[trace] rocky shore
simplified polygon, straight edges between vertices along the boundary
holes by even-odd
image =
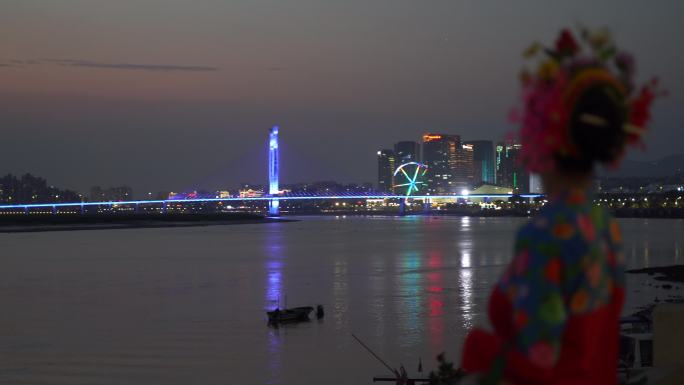
[[[684,265],[674,265],[670,266],[666,266],[656,267],[637,269],[628,270],[627,273],[636,274],[647,274],[654,277],[652,278],[658,281],[663,281],[680,283],[684,283]],[[664,284],[662,288],[667,288]]]

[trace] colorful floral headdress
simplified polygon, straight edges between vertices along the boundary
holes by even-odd
[[[571,117],[578,98],[588,89],[598,85],[610,86],[619,96],[620,103],[624,102],[626,115],[624,129],[628,144],[643,146],[641,138],[650,119],[650,107],[658,92],[658,82],[655,78],[637,90],[634,86],[635,63],[633,57],[628,53],[617,49],[606,30],[595,31],[581,30],[581,46],[569,29],[563,29],[553,48],[546,48],[536,42],[522,54],[528,59],[542,56],[535,74],[523,69],[521,76],[524,106],[522,114],[513,112],[511,119],[520,125],[519,138],[522,144],[521,160],[530,172],[542,172],[554,169],[556,156],[571,157],[580,155],[572,140],[569,126]],[[600,117],[582,114],[582,122],[599,126],[603,123]]]

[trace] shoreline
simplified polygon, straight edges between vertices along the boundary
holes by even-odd
[[[466,217],[507,217],[514,218],[525,217],[530,218],[534,216],[538,210],[517,209],[503,210],[464,210],[453,209],[449,210],[432,210],[428,212],[416,211],[412,211],[402,214],[395,210],[381,211],[327,211],[323,212],[319,211],[285,212],[280,215],[285,216],[339,216],[343,215],[350,216],[429,216],[438,217],[443,216]],[[626,219],[684,219],[684,211],[674,214],[670,213],[635,211],[624,211],[608,210],[611,215],[615,218]]]
[[[0,215],[0,233],[10,233],[121,229],[144,228],[189,227],[200,227],[218,225],[246,224],[301,221],[296,217],[335,216],[364,217],[392,217],[419,216],[436,218],[445,217],[504,218],[532,218],[536,212],[528,212],[521,210],[484,211],[454,210],[443,210],[426,212],[415,211],[402,214],[396,211],[335,211],[317,212],[307,211],[298,213],[292,212],[285,212],[276,217],[269,217],[264,215],[238,212],[201,214],[193,213],[129,213],[97,214],[73,214],[69,215],[39,214],[26,215],[22,214],[10,215]],[[674,275],[664,273],[661,267],[631,270],[626,273],[647,273],[651,276],[655,273],[661,273],[674,278],[674,282],[684,283],[684,264]],[[630,217],[615,215],[619,218],[680,219],[669,217]],[[663,277],[658,277],[657,280],[668,280]]]
[[[684,283],[684,265],[672,265],[668,266],[662,266],[645,268],[637,269],[626,270],[626,273],[633,274],[647,274],[653,279],[657,281],[665,282],[680,283]]]
[[[0,217],[0,233],[22,233],[62,231],[101,230],[123,229],[156,228],[199,227],[225,225],[256,224],[282,222],[295,222],[297,219],[274,218],[251,214],[166,214],[162,215],[128,214],[110,215],[62,216],[24,216]]]
[[[636,293],[644,292],[649,292],[652,297],[633,309],[629,316],[651,323],[653,319],[653,312],[656,306],[664,303],[677,304],[684,304],[684,297],[682,293],[684,281],[684,265],[670,265],[666,266],[661,266],[626,270],[625,273],[632,275],[638,275],[643,277],[639,287],[631,289]]]

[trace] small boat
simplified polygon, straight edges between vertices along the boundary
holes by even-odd
[[[276,308],[275,310],[267,312],[270,324],[277,324],[282,323],[304,321],[309,320],[309,314],[315,309],[310,306],[305,306],[303,307],[298,307],[287,309],[282,309]]]
[[[323,305],[319,304],[316,308],[316,315],[317,319],[322,319],[324,316],[324,312]]]
[[[621,318],[620,323],[621,328],[620,332],[618,374],[618,383],[622,385],[638,385],[647,384],[649,373],[653,368],[653,341],[652,322],[651,315],[637,314],[632,316]]]

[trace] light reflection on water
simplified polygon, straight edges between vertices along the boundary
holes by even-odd
[[[680,245],[679,241],[675,241],[675,251],[674,249],[675,257],[675,262],[679,263],[680,257]]]
[[[473,304],[472,300],[473,294],[473,270],[468,268],[460,270],[460,293],[462,302],[462,306],[460,308],[463,319],[463,325],[467,330],[473,326]]]
[[[461,239],[458,243],[458,248],[460,252],[460,266],[458,279],[459,285],[460,302],[459,311],[462,318],[462,327],[467,330],[473,326],[473,273],[471,255],[473,248],[473,244],[471,232],[471,219],[468,217],[462,217],[461,222],[460,231]]]
[[[443,255],[440,250],[433,250],[428,252],[428,266],[430,270],[427,274],[427,286],[429,308],[428,321],[430,347],[432,351],[440,351],[444,349],[444,317],[445,299],[444,276],[442,271],[443,265]]]
[[[335,326],[337,330],[342,330],[345,328],[349,303],[348,294],[348,278],[347,261],[343,258],[335,258],[333,265],[333,296],[334,300],[333,307],[333,317],[335,321]]]
[[[265,243],[265,268],[266,272],[265,297],[265,305],[268,310],[281,306],[281,300],[283,284],[283,244],[269,232],[270,236]],[[275,328],[269,328],[267,341],[268,363],[270,377],[267,382],[270,384],[278,383],[281,376],[282,358],[282,339],[279,334],[279,330]]]
[[[376,254],[369,257],[371,258],[372,274],[369,279],[370,279],[369,287],[370,293],[375,293],[369,298],[370,306],[369,312],[372,314],[372,319],[375,324],[375,335],[382,336],[385,334],[385,316],[389,311],[385,306],[385,299],[383,296],[375,294],[376,293],[383,293],[389,290],[387,287],[387,260]]]
[[[266,264],[267,274],[266,295],[265,299],[266,307],[270,309],[281,306],[282,304],[281,298],[282,292],[282,279],[283,261],[276,259],[268,260]]]
[[[469,269],[471,266],[471,261],[470,250],[467,249],[465,244],[461,253],[461,267],[465,269]]]
[[[416,251],[403,252],[400,258],[399,275],[397,282],[396,292],[398,293],[398,303],[400,318],[400,325],[403,330],[402,341],[402,346],[408,348],[418,343],[422,335],[423,320],[421,308],[423,301],[424,294],[423,287],[423,272],[421,268],[423,257]]]
[[[399,218],[305,218],[301,222],[197,228],[149,229],[21,234],[0,234],[3,252],[0,262],[0,358],[0,383],[28,382],[110,384],[114,378],[151,385],[253,383],[291,384],[310,383],[371,384],[371,378],[384,370],[349,337],[352,331],[394,366],[401,362],[412,372],[420,356],[426,370],[434,369],[434,357],[445,350],[451,360],[459,360],[461,340],[470,327],[486,323],[486,304],[491,288],[510,258],[515,230],[525,221],[520,218],[411,217]],[[681,261],[684,220],[621,220],[629,268],[664,265]],[[325,304],[325,321],[276,328],[267,328],[265,312],[287,296],[289,306]],[[641,292],[628,291],[628,302],[648,298],[648,288],[628,282]]]

